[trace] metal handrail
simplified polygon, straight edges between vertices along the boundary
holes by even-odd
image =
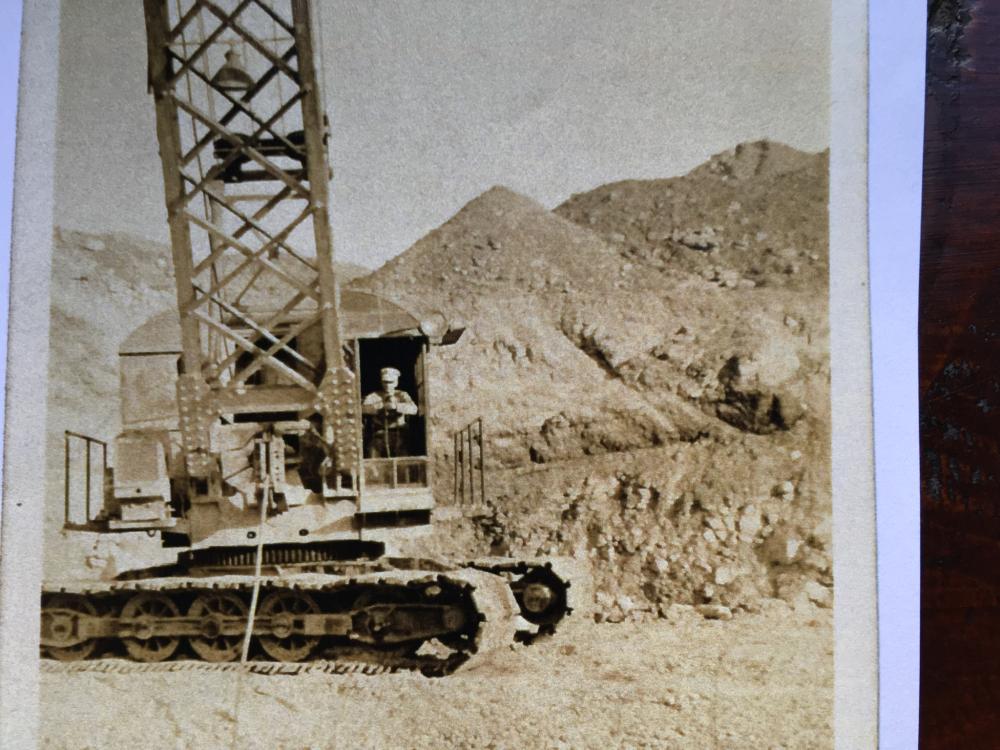
[[[107,452],[107,442],[81,433],[65,430],[64,435],[64,526],[70,525],[71,484],[70,480],[71,458],[71,441],[75,439],[85,441],[85,517],[84,524],[89,524],[91,520],[92,458],[92,445],[96,444],[100,446],[102,455],[102,466],[101,485],[103,489],[108,467]]]
[[[478,488],[478,499],[481,504],[485,499],[484,435],[483,421],[480,416],[453,434],[453,461],[454,465],[453,492],[455,502],[460,505],[466,504],[466,497],[469,505],[476,504]]]

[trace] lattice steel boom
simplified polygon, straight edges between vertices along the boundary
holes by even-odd
[[[193,478],[212,479],[211,426],[221,415],[294,413],[297,420],[321,414],[323,441],[338,472],[357,475],[359,425],[353,372],[345,365],[338,316],[338,286],[334,270],[329,208],[327,130],[309,0],[268,1],[145,0],[150,86],[154,97],[181,328],[182,372],[178,381],[178,399],[187,472]]]

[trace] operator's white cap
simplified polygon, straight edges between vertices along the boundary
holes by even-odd
[[[385,367],[380,370],[381,382],[396,380],[397,382],[400,377],[400,372],[398,369],[390,367]]]

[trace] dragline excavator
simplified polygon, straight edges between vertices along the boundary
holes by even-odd
[[[67,528],[108,534],[146,532],[177,552],[171,563],[131,570],[100,582],[49,582],[42,592],[41,644],[44,657],[60,661],[116,657],[153,663],[170,659],[300,661],[334,657],[342,650],[435,675],[450,672],[477,651],[550,632],[571,610],[569,576],[553,561],[494,558],[462,563],[401,556],[400,542],[430,528],[432,518],[427,357],[430,347],[451,345],[462,334],[436,318],[422,322],[400,307],[373,294],[337,289],[330,227],[328,125],[322,106],[322,66],[314,21],[319,8],[308,0],[145,0],[149,90],[153,96],[176,286],[176,308],[152,316],[120,346],[122,432],[113,441],[114,469],[101,464],[99,500],[79,514],[71,505],[67,471]],[[88,483],[93,455],[108,456],[107,444],[67,432],[67,470],[70,440],[86,441]]]

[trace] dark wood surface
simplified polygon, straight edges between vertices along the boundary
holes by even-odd
[[[922,521],[920,744],[924,750],[963,748],[1000,748],[1000,379],[1000,0],[933,0],[929,14],[919,322]]]

